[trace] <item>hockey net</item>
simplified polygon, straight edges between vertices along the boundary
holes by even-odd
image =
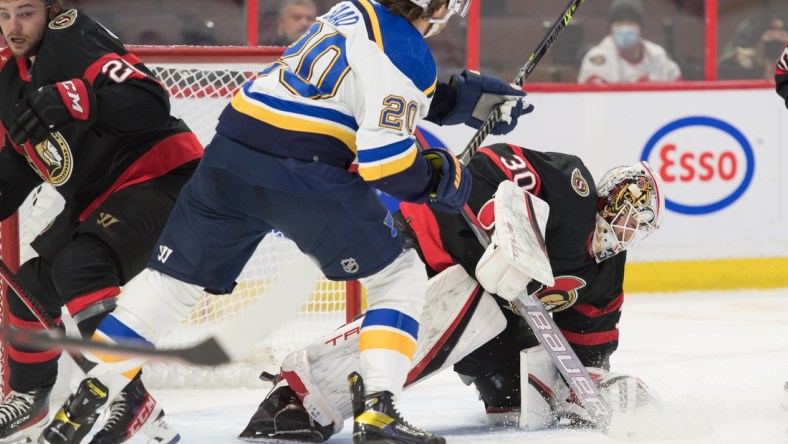
[[[218,116],[237,88],[259,71],[263,64],[276,58],[277,48],[198,48],[176,47],[135,47],[131,50],[140,57],[169,90],[173,115],[184,119],[205,146],[212,138]],[[344,283],[332,282],[323,278],[317,283],[315,291],[292,318],[287,327],[270,335],[253,349],[243,361],[214,368],[156,363],[147,364],[143,373],[146,383],[152,387],[169,388],[192,387],[234,387],[259,386],[258,376],[261,370],[274,370],[283,357],[317,337],[341,325],[360,312],[360,285],[356,282]],[[300,253],[292,242],[273,232],[264,239],[238,279],[238,285],[232,294],[220,296],[205,294],[185,322],[161,343],[159,347],[182,346],[202,340],[219,324],[230,319],[264,294],[272,278]],[[19,210],[17,216],[0,223],[0,250],[5,261],[13,269],[36,253],[28,245],[62,208],[62,200],[50,186],[45,185],[35,190]],[[2,344],[4,388],[7,392],[6,345]],[[3,303],[0,307],[5,322],[7,304]]]

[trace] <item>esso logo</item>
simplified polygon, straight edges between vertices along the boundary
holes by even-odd
[[[754,155],[751,145],[741,132],[730,124],[715,118],[695,116],[681,119],[670,123],[657,131],[646,144],[640,160],[646,160],[663,179],[666,208],[679,213],[696,215],[718,211],[730,205],[742,196],[752,181],[754,170]]]

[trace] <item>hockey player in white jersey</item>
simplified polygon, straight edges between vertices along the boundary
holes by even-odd
[[[340,2],[308,29],[305,35],[242,87],[221,114],[213,141],[206,147],[205,157],[178,200],[145,272],[126,286],[118,301],[118,308],[98,327],[95,338],[106,341],[136,340],[154,344],[179,324],[195,304],[203,289],[220,294],[231,293],[238,275],[262,238],[274,228],[282,232],[316,261],[329,280],[359,279],[367,289],[368,309],[360,334],[361,375],[353,378],[356,409],[353,442],[442,443],[446,440],[405,423],[393,405],[401,392],[416,345],[428,276],[414,250],[404,248],[403,238],[373,187],[406,202],[424,202],[441,211],[461,212],[470,192],[470,174],[449,151],[438,149],[419,151],[414,141],[415,126],[424,118],[437,123],[479,126],[496,105],[502,104],[503,117],[492,133],[506,133],[514,127],[519,116],[533,109],[523,103],[524,91],[495,78],[468,71],[454,76],[449,84],[438,83],[435,62],[424,39],[439,32],[453,15],[465,15],[471,0],[353,0]],[[127,363],[98,359],[98,371],[91,373],[93,391],[78,392],[72,399],[76,407],[100,390],[110,399],[134,376]],[[83,420],[79,415],[61,416],[45,431],[46,442],[63,442]]]

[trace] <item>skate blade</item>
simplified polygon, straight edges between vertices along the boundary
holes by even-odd
[[[6,437],[0,438],[0,444],[26,444],[35,442],[41,434],[49,421],[49,415],[46,416],[34,424],[33,424]]]

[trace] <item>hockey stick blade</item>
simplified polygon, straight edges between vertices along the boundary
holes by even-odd
[[[279,279],[266,290],[264,295],[234,318],[220,325],[211,336],[199,343],[182,348],[156,349],[132,343],[105,343],[79,338],[68,337],[57,331],[34,331],[20,330],[5,326],[0,332],[5,341],[17,346],[35,349],[60,349],[68,351],[86,351],[121,357],[127,357],[210,366],[215,366],[239,360],[244,357],[253,345],[288,321],[290,317],[301,305],[311,293],[319,274],[316,266],[307,256],[301,256],[286,267]]]

